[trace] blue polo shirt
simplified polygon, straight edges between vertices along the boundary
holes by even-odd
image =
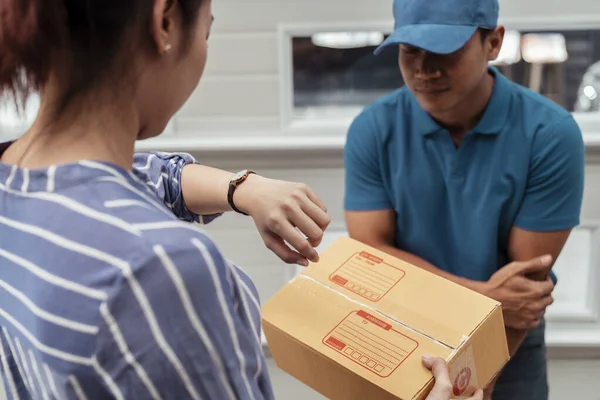
[[[579,224],[584,184],[584,145],[580,129],[569,112],[546,98],[510,81],[492,67],[489,72],[495,77],[494,89],[489,103],[479,123],[467,134],[457,149],[448,131],[436,123],[419,105],[407,87],[403,87],[367,106],[353,122],[349,130],[345,150],[345,209],[349,211],[394,210],[397,216],[396,244],[398,248],[419,256],[445,271],[473,280],[486,281],[501,267],[509,262],[507,252],[509,234],[513,226],[532,231],[548,231],[569,229]]]

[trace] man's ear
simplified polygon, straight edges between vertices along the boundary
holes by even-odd
[[[505,33],[505,28],[502,26],[497,26],[488,36],[485,43],[488,53],[488,61],[492,61],[496,60],[500,52],[502,46]]]
[[[176,0],[154,0],[154,6],[152,16],[152,25],[151,25],[153,40],[159,55],[169,51],[173,45],[174,37]]]

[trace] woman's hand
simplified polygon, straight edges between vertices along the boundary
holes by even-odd
[[[248,214],[253,218],[265,245],[286,263],[308,266],[308,261],[317,262],[319,258],[318,254],[314,248],[320,244],[325,230],[330,222],[330,218],[327,214],[327,209],[323,202],[304,184],[269,179],[255,174],[248,176],[245,182],[238,187],[234,195],[234,201],[237,207]],[[293,248],[288,247],[287,241]]]
[[[453,393],[453,386],[450,380],[448,368],[444,359],[440,358],[423,357],[423,362],[426,367],[432,371],[435,380],[435,384],[432,390],[426,399],[427,400],[450,400]],[[483,400],[483,393],[480,389],[475,394],[466,400]]]

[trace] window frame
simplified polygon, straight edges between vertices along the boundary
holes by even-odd
[[[353,118],[330,118],[303,120],[294,118],[293,59],[292,38],[300,36],[308,37],[316,33],[321,33],[379,31],[386,35],[391,33],[393,29],[393,21],[387,20],[377,21],[341,21],[332,23],[320,22],[313,22],[289,24],[283,23],[278,25],[278,38],[280,102],[280,128],[287,135],[313,136],[318,135],[325,135],[330,136],[345,135]],[[500,18],[499,23],[509,30],[525,31],[530,32],[553,30],[563,31],[568,30],[600,30],[600,15],[584,16],[536,17]],[[595,143],[600,143],[600,113],[571,112],[575,119],[580,126],[585,136]]]

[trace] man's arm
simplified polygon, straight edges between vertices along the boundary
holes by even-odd
[[[509,257],[511,261],[527,261],[539,256],[548,254],[552,256],[553,262],[558,258],[570,234],[571,229],[552,232],[537,232],[529,231],[514,227],[511,231],[509,239]],[[506,328],[509,351],[511,356],[515,354],[527,334],[527,330]],[[550,278],[546,275],[539,275],[537,276],[531,276],[531,278],[539,281],[543,281]]]
[[[581,132],[573,118],[569,116],[562,120],[548,131],[541,131],[534,139],[532,146],[532,155],[526,191],[514,225],[510,233],[508,247],[509,261],[524,261],[547,254],[553,256],[553,262],[558,258],[573,228],[579,224],[584,185],[585,163],[585,150]],[[526,335],[526,331],[508,328],[507,332],[511,354],[517,350]],[[540,281],[547,280],[548,276],[539,274],[530,278]]]
[[[346,211],[345,215],[348,232],[351,237],[359,241],[426,270],[463,286],[479,292],[483,291],[483,283],[460,277],[444,271],[418,256],[395,247],[394,240],[396,232],[396,219],[394,210],[388,208],[387,210],[367,211]]]
[[[543,255],[548,255],[552,256],[552,266],[560,254],[570,234],[571,230],[565,230],[549,232],[536,232],[524,230],[514,226],[510,233],[508,250],[509,254],[509,259],[513,261],[526,261],[534,259]],[[507,344],[510,356],[514,356],[526,337],[528,330],[506,327]],[[495,380],[490,383],[486,389],[485,394],[485,399],[491,399],[491,395],[499,375]],[[541,281],[550,279],[547,274],[537,274],[529,277],[534,280]]]
[[[573,228],[579,224],[580,212],[583,197],[585,166],[585,149],[580,129],[572,117],[567,116],[549,131],[539,132],[534,141],[526,191],[514,225],[509,235],[508,254],[510,261],[524,261],[547,254],[551,255],[554,263],[559,256]],[[524,340],[528,330],[506,327],[509,354],[514,355]],[[541,281],[551,279],[545,274],[537,274],[529,277],[534,280]],[[493,389],[495,382],[486,390],[487,398]]]

